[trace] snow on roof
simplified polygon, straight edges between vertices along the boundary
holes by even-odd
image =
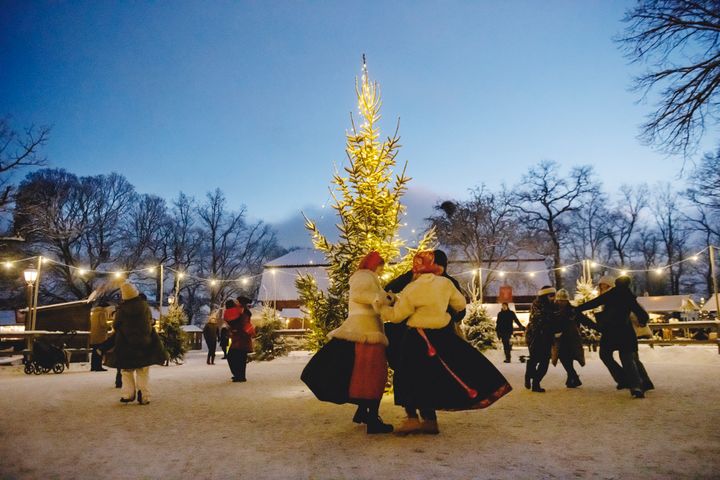
[[[278,267],[283,268],[300,266],[319,265],[323,265],[328,266],[327,261],[323,253],[313,248],[302,248],[290,252],[269,262],[264,265],[265,268],[269,268]]]
[[[669,295],[665,296],[640,296],[636,298],[638,302],[646,311],[655,313],[666,312],[680,312],[685,311],[698,310],[699,308],[689,295]]]
[[[311,275],[315,280],[319,288],[323,291],[327,291],[328,283],[327,273],[324,266],[298,266],[294,267],[286,267],[270,269],[265,269],[262,275],[260,287],[258,294],[258,300],[266,302],[269,301],[291,301],[299,299],[299,295],[295,286],[295,281],[298,275]]]
[[[284,318],[301,318],[305,317],[305,314],[301,309],[297,308],[287,308],[280,311],[279,310],[279,315]]]
[[[0,313],[0,325],[14,325],[17,323],[16,316],[16,312],[13,310],[2,310]]]
[[[202,332],[202,329],[195,325],[184,325],[180,327],[183,331],[191,333],[194,332]]]
[[[710,312],[711,311],[717,311],[716,303],[714,294],[711,294],[707,301],[704,305],[702,309],[704,311]]]

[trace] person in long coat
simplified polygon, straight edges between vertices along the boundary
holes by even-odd
[[[557,308],[555,312],[559,331],[561,335],[556,339],[556,343],[558,351],[558,358],[566,371],[567,375],[566,382],[566,387],[571,388],[576,388],[582,385],[578,374],[574,367],[574,362],[577,361],[581,366],[585,365],[584,349],[580,332],[580,325],[594,330],[597,328],[595,323],[588,318],[577,311],[570,303],[569,293],[564,289],[559,289],[556,294],[555,301]],[[555,365],[556,360],[552,359]]]
[[[449,328],[451,316],[448,312],[448,307],[457,312],[465,310],[466,300],[450,279],[442,276],[443,268],[435,263],[433,251],[417,253],[413,260],[414,280],[402,290],[393,306],[383,305],[378,301],[375,306],[384,321],[396,323],[407,319],[407,331],[400,346],[399,358],[395,372],[395,404],[405,407],[408,416],[397,430],[399,434],[419,433],[438,434],[439,430],[436,410],[464,410],[486,408],[511,390],[511,386],[498,370],[475,348]],[[416,416],[411,416],[417,409],[423,422]]]
[[[228,351],[227,358],[228,364],[232,374],[232,382],[243,382],[247,381],[246,374],[246,369],[248,353],[253,352],[253,347],[252,338],[255,333],[254,328],[251,322],[250,299],[241,296],[242,301],[238,302],[231,300],[226,301],[226,307],[223,317],[229,328],[230,344]]]
[[[532,302],[530,312],[529,321],[526,331],[526,340],[529,351],[529,358],[526,363],[525,382],[525,387],[535,392],[546,392],[541,386],[541,382],[548,370],[555,333],[559,332],[556,321],[554,300],[556,292],[555,288],[550,286],[543,286],[538,292],[536,299]]]
[[[501,306],[501,311],[498,313],[496,321],[496,335],[501,339],[503,346],[505,358],[504,363],[511,363],[511,349],[512,351],[511,339],[514,327],[513,323],[517,324],[520,329],[524,331],[525,327],[519,321],[514,311],[509,309],[508,303],[503,302]]]
[[[216,350],[219,331],[215,314],[211,314],[203,330],[203,336],[208,349],[207,360],[207,364],[214,364]]]
[[[615,286],[595,298],[576,307],[579,312],[605,306],[598,325],[602,335],[600,342],[600,356],[620,388],[629,388],[632,396],[636,398],[644,398],[644,391],[654,388],[639,358],[637,337],[630,318],[630,312],[635,314],[641,326],[646,325],[649,319],[648,313],[638,304],[636,297],[630,289],[630,276],[620,276],[615,281]],[[616,349],[619,353],[621,365],[617,364],[612,355]]]
[[[379,415],[379,407],[387,379],[387,362],[385,350],[388,344],[380,319],[373,307],[373,303],[378,296],[388,299],[381,285],[379,276],[384,266],[384,261],[378,252],[373,251],[367,254],[360,262],[358,268],[350,278],[348,317],[339,327],[328,334],[330,341],[319,350],[308,363],[301,375],[301,379],[313,392],[319,400],[341,404],[350,403],[359,405],[352,420],[357,423],[365,423],[368,435],[393,432],[393,426],[384,423]]]
[[[137,398],[138,403],[143,404],[149,403],[151,394],[149,386],[149,366],[156,364],[162,365],[167,360],[167,353],[158,334],[152,326],[152,319],[149,307],[146,301],[140,297],[138,290],[131,283],[125,282],[120,286],[122,302],[117,306],[113,327],[115,332],[113,348],[106,353],[106,364],[113,368],[120,368],[122,376],[122,395],[120,400],[123,404],[132,402]]]

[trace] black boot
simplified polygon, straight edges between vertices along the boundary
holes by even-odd
[[[540,382],[538,381],[533,381],[532,384],[532,391],[535,392],[542,393],[546,391],[545,389],[540,386]]]
[[[643,390],[639,389],[632,389],[631,391],[631,395],[633,398],[637,398],[640,399],[645,398],[645,396]]]
[[[374,434],[391,433],[393,430],[393,426],[390,424],[385,424],[379,416],[367,420],[367,434]]]
[[[367,417],[368,415],[367,408],[363,406],[358,406],[358,407],[352,419],[353,422],[359,424],[367,423]]]
[[[531,377],[530,377],[526,375],[524,385],[526,389],[531,389]]]

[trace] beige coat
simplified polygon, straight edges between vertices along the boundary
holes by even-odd
[[[389,342],[384,333],[383,324],[373,307],[373,303],[376,298],[385,298],[385,293],[381,285],[377,274],[369,270],[363,269],[355,272],[350,278],[348,317],[341,326],[329,333],[328,337],[363,343],[381,343],[387,346]]]

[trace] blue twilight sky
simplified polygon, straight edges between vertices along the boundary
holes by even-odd
[[[635,103],[639,95],[628,90],[638,66],[630,66],[612,39],[624,28],[620,20],[631,1],[413,1],[401,2],[269,1],[42,2],[0,0],[0,115],[11,115],[16,128],[32,123],[54,126],[46,151],[51,165],[82,175],[120,171],[143,193],[154,193],[170,199],[181,190],[198,198],[217,186],[225,192],[233,209],[246,204],[249,215],[276,224],[284,236],[301,224],[299,210],[315,215],[326,201],[334,162],[344,162],[344,134],[355,106],[354,80],[360,71],[362,53],[367,53],[370,75],[382,85],[385,134],[391,134],[397,117],[401,117],[401,161],[409,160],[408,172],[413,179],[410,200],[412,222],[419,222],[437,198],[462,198],[475,184],[515,184],[530,165],[549,158],[565,166],[592,163],[609,192],[625,182],[676,180],[682,159],[666,157],[637,142],[638,126],[652,106]]]

